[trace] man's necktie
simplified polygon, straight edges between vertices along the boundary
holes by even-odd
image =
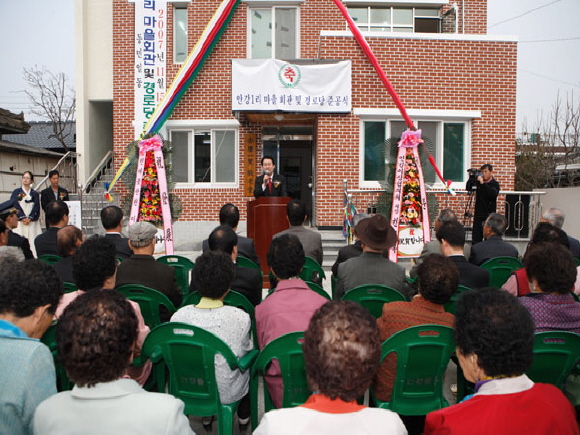
[[[272,193],[272,178],[269,178],[268,181],[268,189],[269,193]]]

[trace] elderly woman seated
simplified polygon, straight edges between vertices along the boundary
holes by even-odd
[[[459,362],[466,379],[475,383],[475,394],[465,399],[462,403],[427,414],[425,434],[560,434],[579,434],[573,407],[561,391],[551,385],[532,382],[524,373],[532,363],[533,357],[534,327],[530,314],[513,296],[504,291],[492,288],[485,288],[464,293],[458,304],[455,315],[455,335]]]
[[[171,317],[171,321],[188,323],[206,330],[214,334],[226,343],[239,359],[254,348],[250,337],[251,321],[249,315],[241,309],[223,304],[223,300],[235,275],[235,266],[230,256],[224,252],[218,251],[210,251],[197,258],[192,278],[195,282],[195,287],[203,297],[197,305],[188,305],[180,309]],[[238,409],[239,424],[243,429],[249,422],[250,413],[249,388],[249,371],[231,370],[222,355],[216,355],[216,366],[215,373],[221,402],[227,404],[241,400]],[[206,428],[211,425],[211,417],[205,417],[201,420]]]
[[[311,390],[315,392],[304,405],[298,407],[274,410],[266,413],[254,434],[332,434],[407,434],[406,429],[398,415],[388,410],[376,408],[370,408],[357,404],[356,399],[364,395],[370,384],[378,368],[380,359],[380,338],[375,318],[359,304],[348,301],[336,301],[326,303],[313,315],[308,328],[305,332],[303,349],[308,379]]]
[[[36,407],[45,399],[56,393],[56,379],[53,358],[47,346],[38,341],[50,325],[55,311],[63,292],[63,287],[55,271],[48,265],[37,260],[31,260],[24,262],[9,263],[9,268],[0,270],[0,434],[32,434],[32,420]]]
[[[131,361],[137,338],[137,318],[133,309],[124,296],[113,290],[103,290],[84,293],[67,306],[57,325],[57,344],[59,357],[70,379],[76,384],[72,391],[61,392],[40,404],[34,416],[34,433],[39,435],[70,433],[84,434],[129,433],[173,434],[192,434],[188,421],[183,413],[184,403],[168,394],[146,392],[133,380],[125,376]]]
[[[571,293],[576,280],[577,272],[571,252],[561,244],[544,243],[537,246],[526,258],[526,267],[531,289],[530,293],[518,299],[530,312],[534,321],[536,332],[558,330],[580,333],[580,303],[576,302]]]
[[[410,327],[426,324],[435,324],[452,327],[454,318],[453,314],[445,312],[443,305],[448,302],[453,294],[457,291],[459,280],[459,273],[453,261],[439,254],[429,254],[417,268],[417,280],[419,293],[409,302],[393,302],[384,304],[382,315],[377,321],[382,341],[387,339],[397,332]],[[396,354],[390,353],[383,362],[373,384],[375,396],[382,401],[390,401],[392,391],[396,376],[397,359]]]

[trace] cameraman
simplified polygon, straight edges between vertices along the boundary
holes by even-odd
[[[481,175],[477,176],[475,208],[472,235],[472,245],[477,243],[483,240],[483,225],[489,214],[496,212],[496,207],[497,197],[500,190],[500,186],[493,176],[493,168],[491,164],[485,164],[480,167]]]

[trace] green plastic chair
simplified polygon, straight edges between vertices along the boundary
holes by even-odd
[[[232,370],[240,368],[243,372],[250,367],[258,354],[257,350],[250,351],[239,360],[226,343],[213,334],[205,330],[189,324],[177,322],[169,322],[155,328],[148,335],[142,347],[142,355],[153,362],[153,375],[159,391],[166,391],[183,401],[185,405],[184,411],[185,415],[208,416],[217,415],[218,425],[218,434],[233,434],[233,418],[239,403],[221,404],[215,374],[215,356],[221,354]]]
[[[59,256],[54,254],[45,254],[38,257],[38,260],[42,261],[50,265],[52,265],[57,263],[63,258]]]
[[[548,331],[535,333],[534,344],[534,359],[531,367],[527,370],[526,374],[535,382],[548,383],[552,384],[561,389],[566,378],[571,372],[580,358],[580,335],[576,333],[565,331]]]
[[[271,362],[276,359],[279,363],[284,387],[283,392],[282,407],[292,407],[301,405],[307,400],[311,393],[307,380],[302,347],[304,331],[285,334],[268,343],[262,350],[253,365],[250,381],[250,386],[252,429],[256,428],[258,424],[258,411],[259,378],[264,376]],[[264,380],[262,380],[265,413],[275,408]]]
[[[251,333],[255,348],[258,348],[255,317],[255,308],[251,302],[242,294],[232,290],[230,290],[223,299],[224,305],[232,306],[243,310],[250,316],[251,322]],[[195,290],[184,299],[181,306],[192,305],[197,305],[201,299],[201,294]]]
[[[574,265],[575,263],[576,267],[580,266],[580,258],[574,257],[573,259],[574,261]]]
[[[445,303],[444,306],[445,311],[454,314],[457,304],[458,300],[459,300],[464,292],[472,290],[471,289],[463,285],[459,285],[457,290],[452,296],[449,302]]]
[[[55,368],[57,385],[57,389],[59,392],[64,391],[68,391],[72,389],[74,385],[69,379],[59,359],[57,350],[56,337],[56,327],[57,321],[55,319],[40,339],[49,349],[53,357]]]
[[[236,264],[241,267],[246,267],[254,269],[259,270],[261,271],[260,267],[256,263],[249,259],[240,255],[238,255],[236,259]]]
[[[331,299],[330,295],[326,292],[326,290],[318,284],[310,281],[305,281],[309,288],[324,297],[329,300],[331,300]]]
[[[165,307],[170,316],[176,312],[176,308],[166,295],[154,289],[138,284],[125,284],[115,289],[126,296],[126,298],[139,304],[145,324],[152,329],[157,326],[163,323],[161,319],[160,307]]]
[[[490,287],[494,287],[501,288],[509,278],[514,271],[524,267],[520,260],[514,257],[497,257],[488,260],[480,266],[488,271],[490,275]]]
[[[383,402],[377,399],[371,389],[371,398],[378,407],[388,409],[402,415],[425,415],[432,411],[445,407],[449,405],[443,394],[443,378],[451,356],[455,349],[455,343],[452,328],[438,325],[429,324],[407,328],[398,332],[382,343],[381,350],[381,363],[390,352],[396,352],[397,358],[396,378],[390,402]]]
[[[166,255],[158,258],[157,257],[157,261],[161,263],[166,264],[173,267],[177,282],[179,286],[184,297],[189,294],[190,277],[191,273],[194,267],[194,263],[192,261],[185,257],[177,255]]]
[[[64,292],[66,293],[70,293],[78,290],[78,288],[76,284],[75,283],[67,282],[63,282]]]
[[[375,284],[366,284],[364,285],[358,286],[346,292],[341,299],[353,301],[358,303],[367,309],[374,317],[379,318],[382,314],[383,304],[396,301],[406,301],[405,297],[398,291],[385,285]]]
[[[313,258],[306,256],[305,259],[305,263],[300,273],[299,277],[305,281],[312,281],[316,279],[321,282],[323,279],[327,279],[325,273],[320,264]],[[314,274],[316,271],[316,275]]]

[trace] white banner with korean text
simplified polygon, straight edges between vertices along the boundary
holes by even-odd
[[[135,138],[139,139],[146,123],[163,97],[166,90],[166,60],[167,18],[167,0],[135,0],[135,79],[134,83],[135,113]]]
[[[267,111],[277,110],[295,112],[313,112],[346,113],[351,111],[351,61],[340,61],[332,64],[298,65],[275,59],[232,59],[232,111],[246,111],[250,110]]]

